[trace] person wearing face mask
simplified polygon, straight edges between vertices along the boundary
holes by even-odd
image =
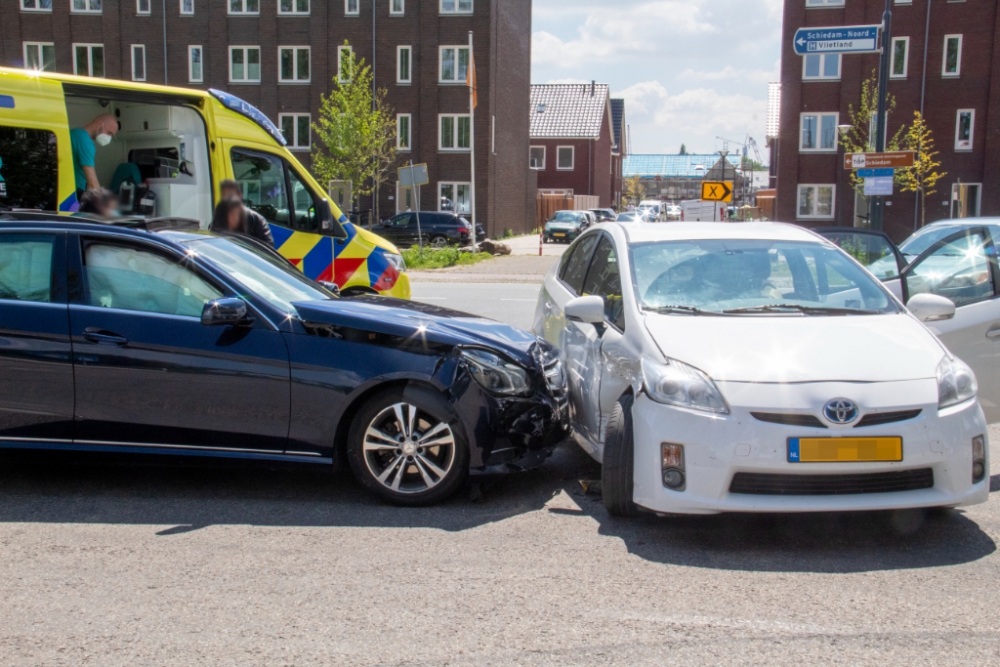
[[[75,180],[78,198],[82,196],[85,191],[102,188],[95,169],[96,147],[109,145],[120,127],[118,122],[112,114],[101,114],[81,128],[75,128],[70,130],[71,143]]]

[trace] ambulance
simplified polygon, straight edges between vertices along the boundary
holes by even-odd
[[[345,295],[375,293],[409,300],[410,284],[403,258],[394,245],[367,230],[352,224],[287,148],[280,130],[259,110],[230,93],[212,89],[206,91],[0,67],[0,210],[35,209],[74,213],[78,208],[70,135],[71,128],[82,127],[101,114],[113,114],[121,128],[109,145],[97,148],[95,167],[100,183],[118,193],[123,214],[194,219],[207,230],[223,179],[234,179],[240,184],[246,204],[267,218],[279,252],[312,279],[335,282]]]

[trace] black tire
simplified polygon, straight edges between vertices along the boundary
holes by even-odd
[[[352,423],[349,436],[347,454],[352,471],[359,483],[387,502],[402,506],[425,506],[445,500],[463,484],[469,473],[469,450],[463,432],[449,403],[434,389],[410,386],[406,388],[398,387],[381,392],[372,397],[358,411]],[[417,413],[414,422],[412,445],[404,451],[406,424],[402,425],[402,433],[397,433],[391,424],[400,425],[393,407],[401,404],[416,407]],[[369,434],[369,427],[378,428],[382,435],[398,438],[399,442]],[[420,438],[426,438],[433,443],[445,443],[450,436],[451,445],[436,444],[420,448]],[[403,407],[404,422],[410,419],[409,411]],[[435,438],[429,432],[444,427]],[[366,450],[366,445],[377,448]]]
[[[443,235],[436,235],[430,238],[430,245],[436,248],[445,248],[448,244],[448,238]]]
[[[602,471],[602,492],[604,505],[611,516],[630,518],[640,515],[638,507],[633,501],[634,469],[633,423],[631,411],[634,400],[633,395],[627,394],[619,399],[610,418],[606,432]]]

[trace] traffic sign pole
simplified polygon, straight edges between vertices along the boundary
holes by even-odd
[[[875,153],[881,153],[885,151],[888,84],[890,67],[891,45],[891,22],[892,18],[891,5],[892,0],[886,0],[883,21],[881,41],[882,50],[880,64],[877,113],[876,118],[876,130]],[[883,227],[884,213],[884,200],[882,196],[873,196],[869,221],[869,227],[874,230],[882,231]]]

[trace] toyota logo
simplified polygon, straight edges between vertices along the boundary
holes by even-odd
[[[859,413],[858,407],[851,401],[846,399],[833,399],[826,404],[823,411],[825,417],[831,422],[837,424],[848,424],[854,421],[858,417]]]

